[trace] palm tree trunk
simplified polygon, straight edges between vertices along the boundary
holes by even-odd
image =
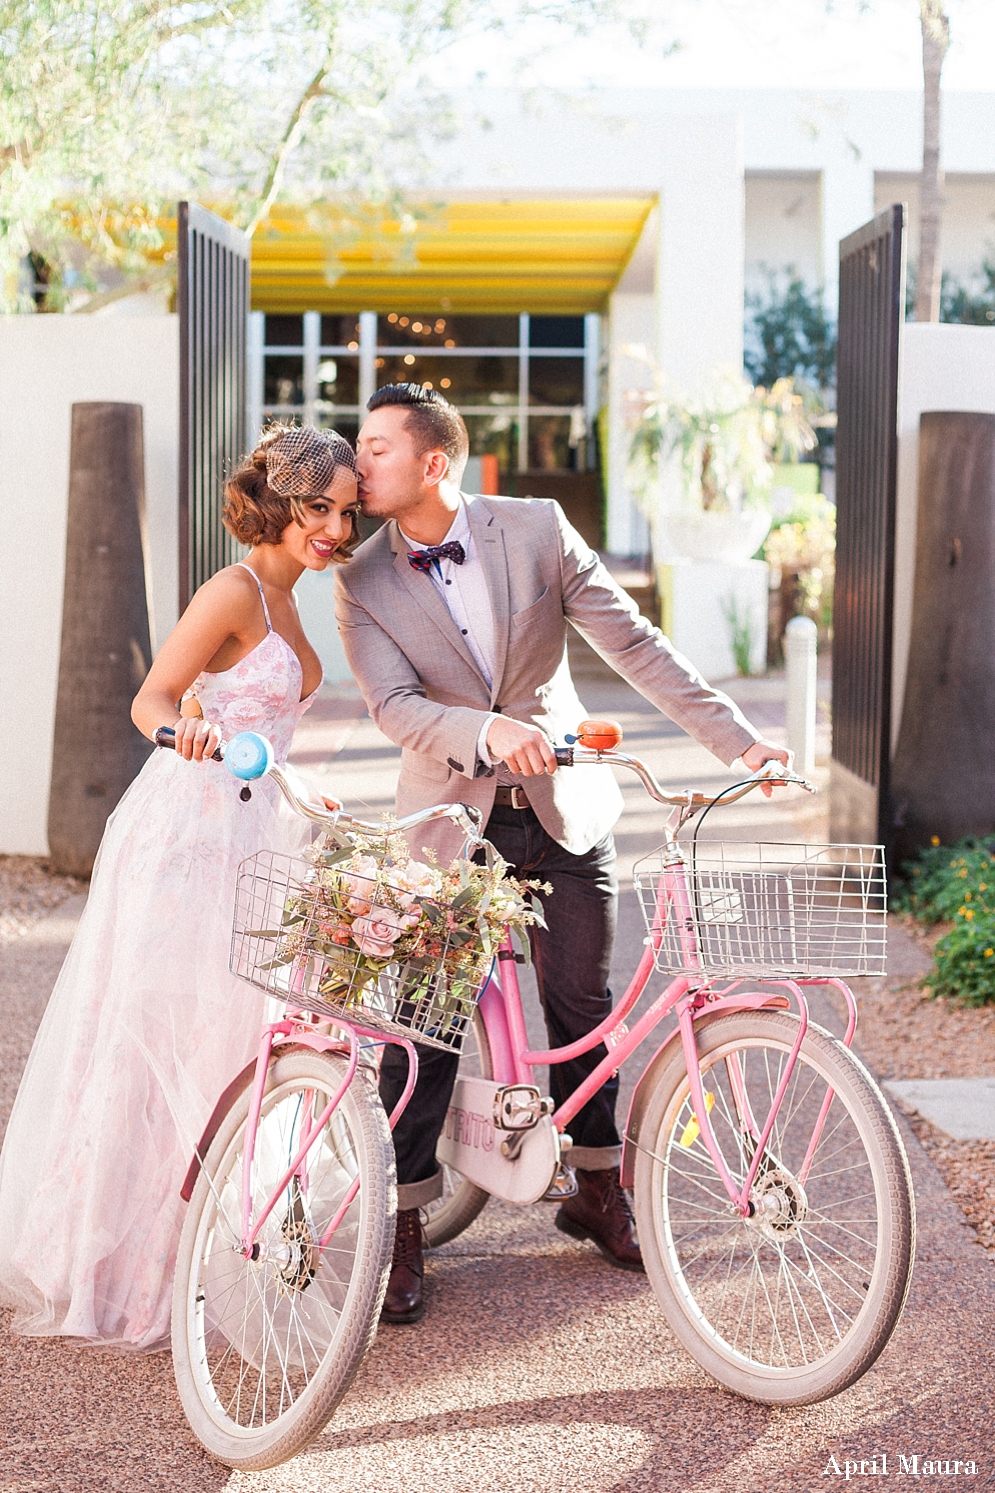
[[[949,20],[943,9],[945,0],[920,0],[924,86],[923,145],[923,161],[920,192],[920,243],[916,285],[915,317],[917,321],[939,321],[942,265],[940,242],[944,182],[940,150],[940,86],[943,61],[950,42]]]

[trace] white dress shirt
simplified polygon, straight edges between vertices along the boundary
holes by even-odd
[[[424,573],[426,582],[434,583],[455,623],[464,637],[472,657],[489,688],[493,687],[495,651],[494,618],[485,572],[470,527],[467,509],[473,499],[463,496],[451,526],[442,543],[460,542],[465,556],[462,566],[449,559],[434,559],[429,571]],[[486,768],[493,766],[486,744],[487,733],[498,714],[490,712],[484,721],[477,742],[477,756]],[[409,550],[414,551],[433,547],[413,540],[401,530],[401,536]],[[518,780],[509,775],[509,782]]]

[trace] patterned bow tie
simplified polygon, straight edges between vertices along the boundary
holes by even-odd
[[[466,557],[463,545],[458,541],[451,541],[439,545],[428,547],[422,550],[409,551],[407,556],[409,563],[414,570],[429,572],[434,561],[448,558],[458,565],[462,565]]]

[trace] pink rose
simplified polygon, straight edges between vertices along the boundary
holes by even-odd
[[[389,907],[373,904],[367,914],[355,918],[352,927],[352,937],[362,953],[374,958],[386,958],[392,954],[395,942],[406,929],[420,921],[418,916],[404,915]]]

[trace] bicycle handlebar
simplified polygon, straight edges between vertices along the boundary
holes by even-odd
[[[813,793],[817,792],[815,786],[802,776],[783,770],[779,764],[767,763],[734,790],[722,792],[710,798],[691,790],[675,795],[665,794],[652,771],[645,763],[630,755],[614,749],[596,750],[580,746],[569,746],[555,749],[555,754],[559,767],[571,767],[586,764],[606,764],[626,767],[635,772],[652,798],[668,806],[702,809],[718,803],[731,804],[765,782],[788,785],[793,784]]]
[[[223,761],[234,776],[247,782],[266,776],[272,777],[293,810],[300,816],[322,825],[334,838],[344,842],[349,834],[382,834],[382,827],[357,819],[341,809],[331,810],[300,798],[275,760],[269,741],[257,733],[243,731],[213,753],[213,760]],[[625,767],[635,772],[652,798],[661,803],[690,811],[708,808],[718,803],[733,804],[762,783],[793,784],[811,793],[818,791],[807,779],[768,762],[746,781],[711,798],[691,790],[675,795],[666,795],[649,767],[639,759],[615,749],[595,749],[578,745],[554,748],[558,766],[566,768],[587,764],[605,764]],[[436,806],[407,816],[396,823],[402,833],[431,821],[446,818],[462,829],[470,843],[485,844],[481,832],[481,812],[474,807],[458,803]],[[162,726],[154,735],[155,746],[175,750],[174,729]]]
[[[255,732],[243,732],[233,737],[213,754],[212,760],[223,761],[231,774],[247,783],[268,775],[274,780],[291,808],[302,817],[321,824],[333,837],[344,843],[350,833],[381,835],[384,827],[357,819],[341,810],[330,810],[300,797],[274,759],[271,745],[266,738]],[[484,844],[480,829],[482,816],[476,808],[457,803],[436,806],[407,816],[397,821],[397,828],[404,832],[434,820],[448,818],[461,829],[471,843]],[[153,739],[156,746],[165,749],[175,749],[175,731],[163,726],[156,731]]]

